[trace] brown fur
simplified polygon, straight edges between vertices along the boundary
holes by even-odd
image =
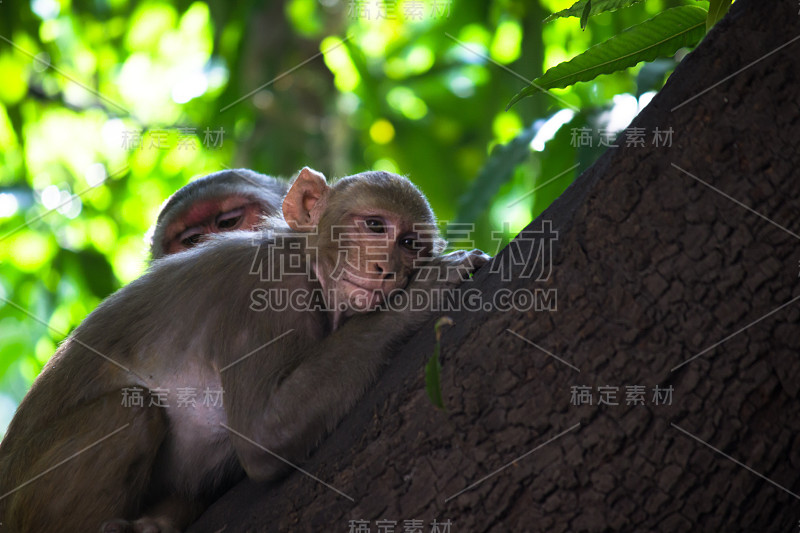
[[[374,379],[394,344],[427,318],[429,314],[371,309],[254,311],[250,308],[253,291],[277,288],[315,290],[327,285],[346,304],[351,294],[328,271],[338,249],[330,247],[330,226],[376,210],[398,227],[398,236],[418,223],[433,229],[435,220],[423,196],[406,179],[385,173],[367,173],[347,178],[322,191],[324,212],[313,210],[320,200],[298,199],[299,187],[288,192],[287,201],[310,209],[293,215],[317,218],[319,233],[304,234],[288,229],[284,238],[273,233],[231,232],[192,249],[154,262],[146,274],[108,298],[59,347],[21,404],[0,447],[0,520],[8,532],[97,531],[106,520],[105,531],[178,531],[193,521],[208,503],[245,474],[256,480],[273,479],[288,467],[275,455],[293,462],[302,460],[328,430],[332,429]],[[384,244],[385,259],[357,261],[360,275],[386,295],[407,285],[416,257],[389,239]],[[411,281],[413,287],[428,290],[455,286],[466,271],[485,262],[484,254],[459,252],[433,260],[445,277],[431,281]],[[181,387],[224,389],[224,407],[177,408],[174,390]],[[170,389],[170,408],[145,407],[122,407],[122,389]],[[279,264],[295,255],[306,275],[279,276]],[[356,245],[375,241],[372,232],[361,232],[351,238]],[[320,258],[306,253],[309,248],[326,242]],[[297,180],[307,184],[314,172],[305,168]],[[442,245],[438,240],[422,254],[434,255]],[[253,274],[255,265],[263,265],[262,275]],[[387,268],[404,274],[388,277]]]

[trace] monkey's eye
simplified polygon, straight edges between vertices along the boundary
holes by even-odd
[[[195,233],[184,238],[180,241],[182,245],[188,248],[192,247],[201,242],[204,235],[201,233]]]
[[[244,211],[243,207],[218,215],[216,222],[217,229],[224,230],[237,228],[243,217]]]
[[[383,220],[379,218],[367,218],[365,221],[366,226],[371,231],[377,233],[385,233],[386,229]]]
[[[399,240],[399,244],[404,248],[411,251],[418,251],[417,240],[411,237],[405,237]]]

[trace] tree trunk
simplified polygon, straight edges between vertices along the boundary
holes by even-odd
[[[399,533],[419,519],[423,532],[437,531],[430,524],[451,522],[450,531],[797,531],[800,515],[800,283],[800,108],[800,19],[797,2],[736,1],[729,14],[681,64],[662,91],[631,125],[646,132],[645,146],[625,146],[624,136],[537,220],[472,281],[488,302],[501,289],[537,291],[541,304],[557,303],[557,310],[449,312],[457,323],[442,336],[444,412],[434,409],[424,390],[424,363],[433,351],[433,327],[428,325],[402,349],[376,385],[303,467],[337,491],[297,471],[272,486],[243,481],[212,507],[190,531],[393,531],[377,527],[384,518]],[[652,145],[653,131],[673,130],[672,147]],[[542,221],[550,221],[558,240],[541,238]],[[592,404],[580,403],[580,390],[590,393]],[[628,404],[641,386],[643,403]],[[653,398],[655,386],[673,395]]]

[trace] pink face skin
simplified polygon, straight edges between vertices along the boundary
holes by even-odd
[[[415,260],[427,250],[417,248],[419,236],[404,218],[391,212],[375,211],[368,214],[356,214],[348,216],[341,228],[337,228],[336,235],[339,249],[344,251],[330,273],[321,272],[318,264],[316,271],[324,289],[331,287],[335,301],[328,302],[331,308],[336,309],[334,323],[354,313],[371,311],[378,307],[392,291],[403,288],[407,283]]]
[[[249,198],[241,196],[229,196],[218,199],[212,199],[196,203],[168,226],[165,232],[165,251],[167,255],[189,249],[199,243],[209,234],[238,230],[250,230],[258,224],[265,213],[258,204]]]

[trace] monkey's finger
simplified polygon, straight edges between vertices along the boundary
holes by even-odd
[[[463,280],[469,279],[478,269],[490,261],[492,258],[477,248],[470,251],[460,251],[460,256],[458,259],[458,269]]]
[[[478,249],[474,249],[469,252],[469,258],[473,273],[475,271],[487,263],[492,259],[489,255]]]

